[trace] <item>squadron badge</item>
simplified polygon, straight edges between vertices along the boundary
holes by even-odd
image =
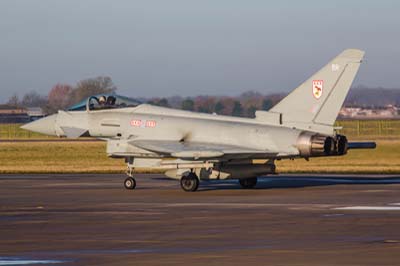
[[[318,99],[322,96],[323,92],[323,85],[324,81],[322,80],[313,80],[312,85],[312,91],[314,98]]]

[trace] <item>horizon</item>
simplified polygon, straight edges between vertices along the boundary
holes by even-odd
[[[150,96],[150,97],[125,94],[119,93],[120,90],[117,86],[115,93],[117,95],[138,99],[152,100],[153,99],[161,99],[166,98],[164,99],[176,98],[189,99],[193,99],[197,97],[208,97],[213,98],[211,97],[220,98],[226,97],[233,98],[238,98],[245,95],[245,94],[250,93],[259,94],[263,96],[286,95],[292,91],[272,91],[265,93],[259,91],[251,90],[241,92],[237,94],[227,95],[229,94],[195,94],[187,96],[183,95],[158,96]],[[357,86],[352,86],[349,91],[349,93],[353,91],[368,90],[378,90],[395,91],[399,90],[400,93],[400,87],[396,88],[388,88],[380,86],[375,87],[371,87],[363,85],[359,85]],[[34,90],[32,90],[25,93],[28,94],[34,92],[39,94],[41,96],[47,98],[49,92],[42,94]],[[4,101],[0,102],[0,105],[6,105],[9,99],[5,99]],[[25,94],[17,95],[20,101]]]
[[[190,96],[174,95],[163,97],[148,97],[129,95],[119,93],[118,87],[114,92],[95,94],[98,95],[117,95],[137,100],[143,103],[155,101],[156,106],[158,101],[166,99],[167,103],[171,104],[171,99],[175,104],[178,102],[190,99],[195,101],[200,98],[217,100],[230,99],[240,101],[248,101],[245,99],[254,99],[258,94],[265,99],[279,99],[287,96],[292,91],[287,91],[264,93],[257,91],[245,91],[235,95],[213,94],[215,95],[199,94]],[[387,101],[389,95],[397,95],[396,93],[400,94],[400,88],[369,87],[367,87],[362,85],[362,86],[351,87],[345,101],[343,106],[344,108],[346,103],[354,104],[354,97],[359,98],[361,97],[365,99],[371,98],[371,94],[375,94],[379,91],[380,95],[374,98],[374,104],[368,104],[371,105],[381,106],[386,106],[387,104],[382,105],[380,102],[384,99]],[[395,102],[399,102],[396,97],[391,105],[400,106],[400,104],[396,104]],[[7,101],[0,102],[0,106],[7,106]],[[42,99],[48,100],[47,95],[41,95],[39,94]],[[75,102],[71,102],[72,106],[84,100],[84,99]],[[22,97],[18,96],[20,104],[22,104]],[[363,90],[367,91],[367,94],[360,94]],[[20,105],[20,107],[27,107],[23,105]],[[36,107],[35,105],[30,107]]]

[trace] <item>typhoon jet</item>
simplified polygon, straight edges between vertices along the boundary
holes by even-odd
[[[341,53],[320,70],[294,90],[269,111],[256,111],[255,118],[244,118],[192,112],[145,104],[117,95],[99,95],[90,97],[86,101],[67,110],[24,125],[24,129],[45,134],[68,138],[91,137],[107,141],[107,153],[109,157],[124,159],[127,165],[127,177],[124,183],[125,189],[133,189],[137,186],[134,177],[135,171],[145,168],[163,171],[166,176],[179,180],[183,191],[197,191],[200,181],[236,179],[244,189],[256,187],[258,177],[276,173],[275,161],[286,159],[338,156],[343,156],[351,149],[376,147],[375,143],[364,143],[348,142],[346,136],[337,133],[338,128],[333,125],[363,59],[364,51],[349,48]]]

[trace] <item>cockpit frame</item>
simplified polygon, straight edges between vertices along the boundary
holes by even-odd
[[[69,108],[68,111],[84,111],[89,112],[102,110],[113,109],[117,109],[131,107],[135,107],[141,104],[141,102],[137,100],[122,96],[114,94],[100,94],[98,95],[90,96],[85,100]]]

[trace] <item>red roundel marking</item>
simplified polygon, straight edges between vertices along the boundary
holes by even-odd
[[[146,120],[146,127],[155,127],[156,125],[156,121],[152,120],[148,120],[147,122]]]
[[[156,121],[152,120],[143,120],[143,121],[138,119],[134,119],[130,121],[130,125],[134,127],[147,127],[151,128],[156,127]]]
[[[131,120],[130,124],[132,125],[130,126],[140,127],[141,125],[141,120],[133,119],[135,120]]]

